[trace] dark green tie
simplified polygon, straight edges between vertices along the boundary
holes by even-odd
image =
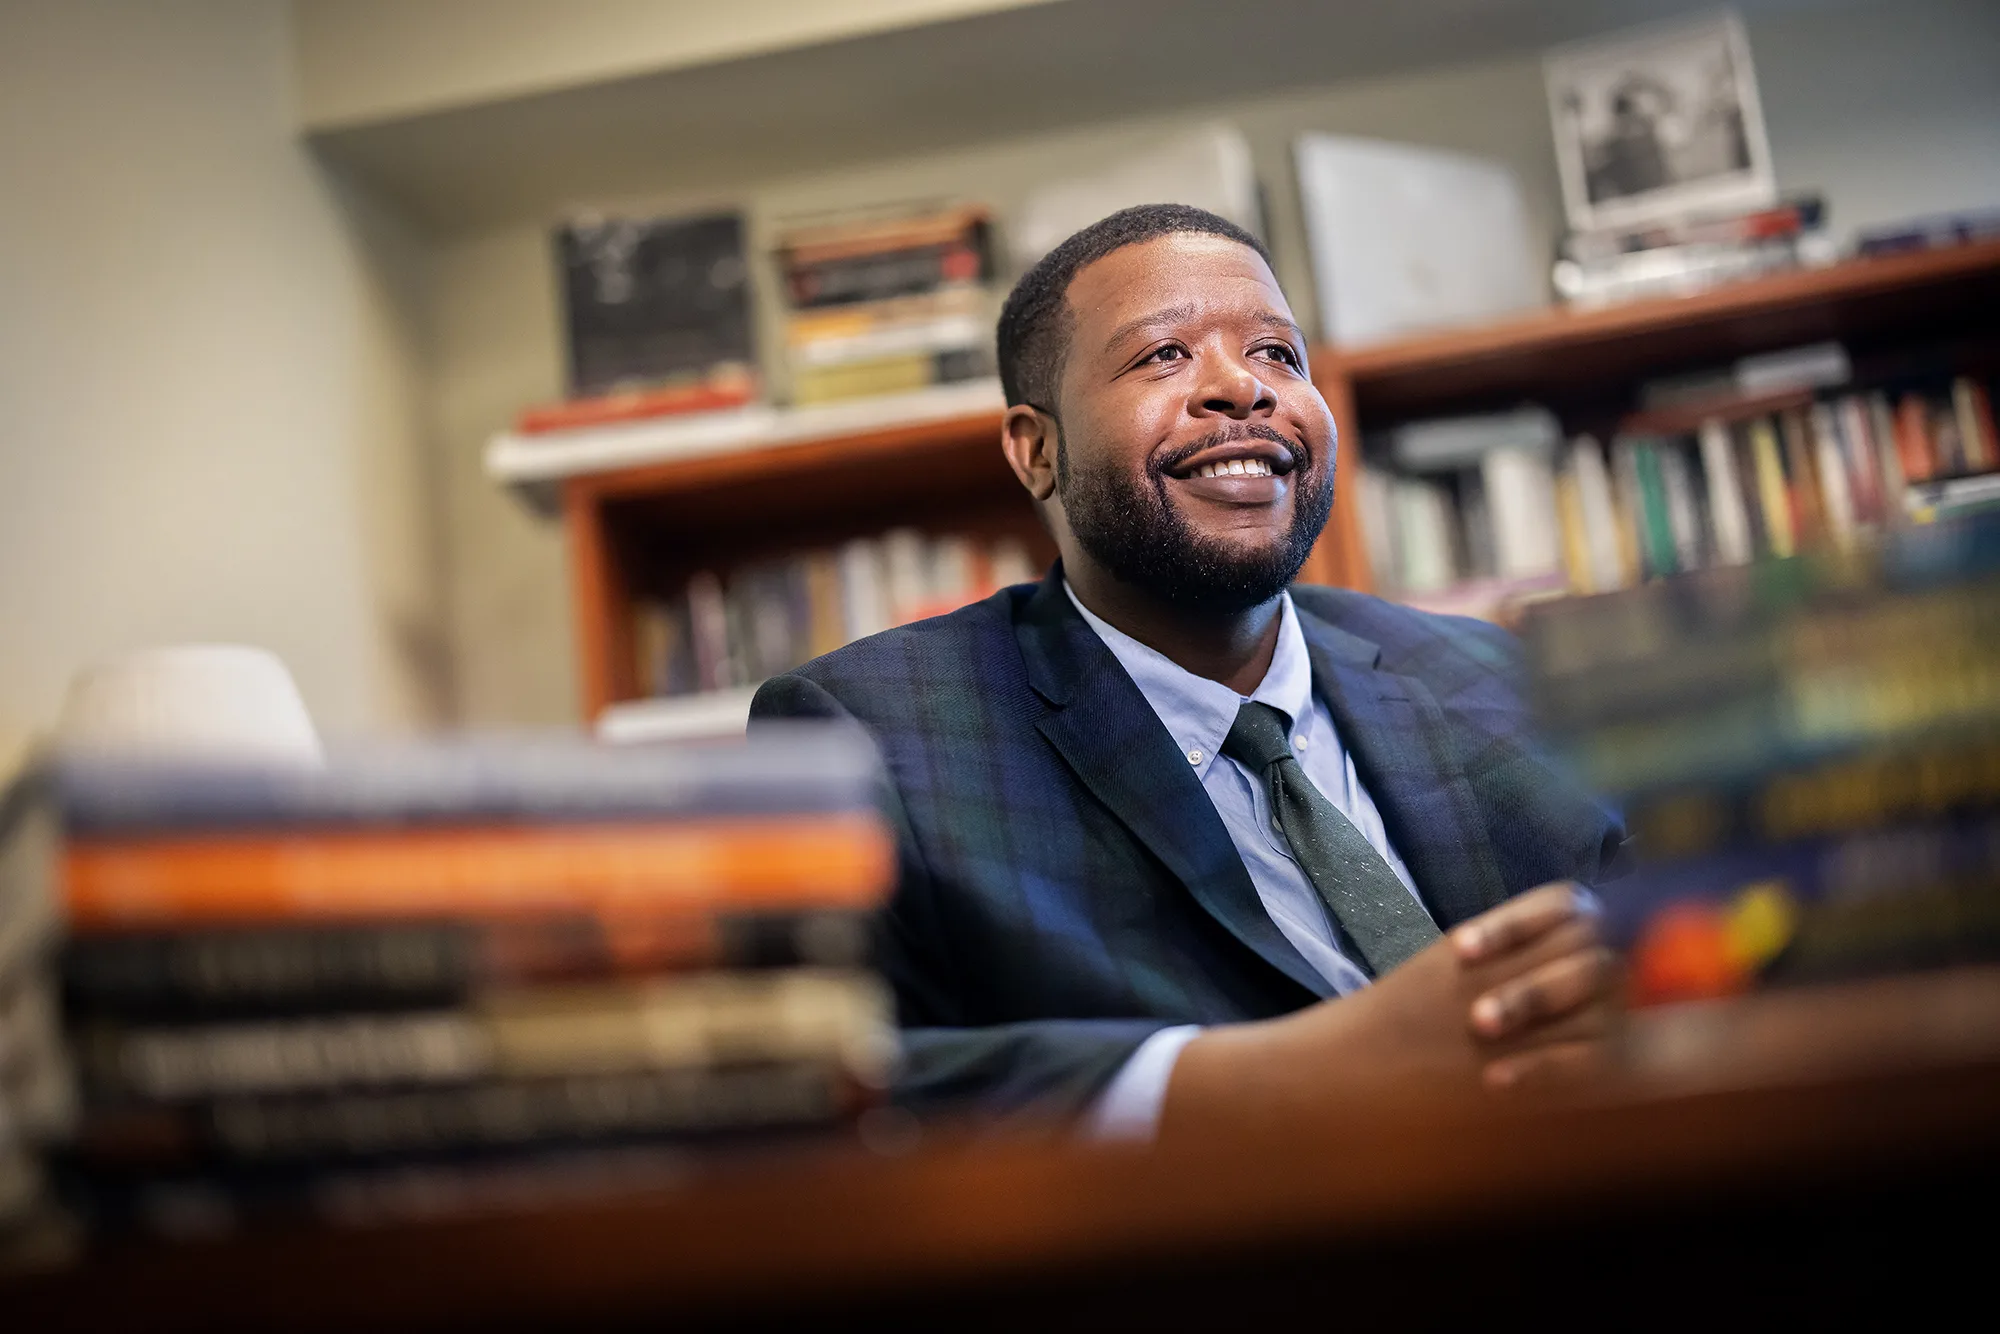
[[[1385,860],[1351,821],[1311,783],[1291,748],[1288,722],[1283,712],[1263,703],[1245,702],[1222,746],[1222,752],[1262,778],[1280,831],[1347,942],[1360,957],[1356,960],[1372,977],[1384,975],[1440,936],[1438,927]]]

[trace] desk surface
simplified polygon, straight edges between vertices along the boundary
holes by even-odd
[[[1302,1306],[1480,1311],[1477,1293],[1515,1282],[1556,1248],[1620,1301],[1670,1271],[1786,1291],[1782,1311],[1800,1314],[1800,1284],[1828,1284],[1818,1298],[1849,1311],[1855,1282],[1880,1295],[1903,1289],[1902,1270],[1958,1237],[1955,1209],[2000,1180],[2000,970],[1971,970],[1651,1013],[1634,1021],[1625,1072],[1561,1103],[1482,1100],[1344,1111],[1327,1122],[1179,1153],[1087,1149],[1052,1137],[939,1135],[896,1157],[829,1147],[712,1171],[679,1187],[514,1215],[131,1248],[0,1286],[0,1308],[28,1318],[17,1328],[422,1328],[771,1321],[781,1328],[864,1314],[877,1326],[945,1320],[954,1328],[1104,1324],[1143,1314],[1150,1328],[1184,1328],[1255,1310],[1273,1321]],[[1714,1285],[1681,1281],[1661,1289],[1685,1304]]]

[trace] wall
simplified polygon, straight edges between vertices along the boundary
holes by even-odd
[[[445,456],[449,558],[454,596],[452,634],[463,717],[477,723],[550,722],[574,718],[576,693],[559,532],[499,492],[479,471],[479,451],[521,405],[561,392],[558,317],[544,229],[538,224],[512,227],[443,247],[436,275],[438,440]],[[1872,3],[1753,15],[1749,29],[1781,186],[1824,192],[1838,233],[1927,210],[2000,205],[2000,83],[1991,72],[2000,41],[2000,8],[1977,0],[1878,0]],[[1500,59],[1311,91],[1188,107],[1187,119],[1226,118],[1245,129],[1266,185],[1280,277],[1310,328],[1312,295],[1288,153],[1292,135],[1310,129],[1393,138],[1484,154],[1508,163],[1522,181],[1535,231],[1553,239],[1560,228],[1559,194],[1538,55],[1523,53]],[[789,212],[957,192],[1007,207],[1037,179],[1078,170],[1170,131],[1157,117],[1134,123],[1097,125],[1031,141],[1002,142],[820,175],[775,180],[735,198],[664,196],[606,203],[666,210],[740,202],[760,233]]]
[[[421,331],[423,252],[394,219],[330,182],[295,141],[288,9],[278,0],[214,0],[166,5],[72,0],[0,8],[0,470],[0,733],[47,726],[72,672],[94,658],[144,644],[208,639],[259,643],[285,657],[325,732],[418,728],[436,720],[446,702],[433,496],[422,446],[426,357]]]

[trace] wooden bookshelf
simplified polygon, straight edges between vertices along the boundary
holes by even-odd
[[[837,416],[772,413],[690,446],[688,428],[669,428],[658,458],[650,460],[645,432],[626,433],[612,450],[568,456],[508,440],[514,465],[491,470],[516,484],[559,487],[569,546],[575,623],[585,717],[637,695],[630,604],[636,593],[664,592],[689,573],[907,524],[927,531],[1018,535],[1038,557],[1053,551],[999,451],[997,397],[976,407],[938,407],[912,416],[896,403],[846,405]],[[1608,431],[1632,411],[1640,381],[1806,342],[1838,338],[1861,356],[1912,344],[1993,346],[2000,337],[2000,241],[1940,251],[1860,260],[1739,283],[1696,295],[1580,311],[1552,309],[1495,323],[1349,350],[1322,345],[1313,352],[1313,373],[1342,430],[1335,517],[1302,576],[1309,581],[1371,589],[1351,482],[1361,431],[1403,420],[1538,401],[1552,407],[1570,428]]]
[[[1633,1019],[1626,1070],[1559,1100],[1434,1099],[1334,1108],[1226,1141],[1149,1152],[1092,1149],[1059,1136],[930,1133],[890,1153],[835,1147],[804,1149],[692,1174],[681,1186],[451,1220],[304,1231],[270,1227],[238,1239],[116,1247],[50,1273],[0,1278],[0,1306],[20,1329],[102,1330],[588,1328],[1190,1329],[1284,1327],[1304,1313],[1432,1325],[1490,1318],[1497,1305],[1577,1318],[1618,1309],[1645,1323],[1696,1328],[1719,1313],[1783,1312],[1792,1322],[1880,1307],[1908,1320],[1914,1293],[1983,1298],[1979,1217],[2000,1174],[2000,973],[1973,969],[1644,1013]]]

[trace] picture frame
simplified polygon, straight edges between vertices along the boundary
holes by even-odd
[[[1697,214],[1753,211],[1777,203],[1777,187],[1748,42],[1739,16],[1727,11],[1697,19],[1636,29],[1556,48],[1544,55],[1545,80],[1567,219],[1576,231],[1635,228]]]

